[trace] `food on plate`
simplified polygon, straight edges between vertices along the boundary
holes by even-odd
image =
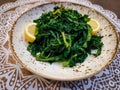
[[[27,48],[27,50],[37,59],[35,60],[42,61],[51,63],[56,62],[60,62],[65,67],[72,67],[76,65],[78,63],[82,63],[86,59],[88,55],[92,55],[96,57],[100,55],[101,53],[102,48],[103,44],[102,40],[102,36],[98,35],[97,34],[98,31],[100,26],[98,22],[95,20],[88,17],[90,16],[79,14],[77,10],[73,10],[68,8],[65,8],[61,6],[62,7],[55,7],[53,11],[50,11],[42,14],[38,19],[34,20],[34,23],[27,25],[27,27],[25,30],[25,37],[29,44]],[[34,29],[33,32],[30,30]],[[27,35],[27,34],[31,34],[32,35]],[[30,40],[28,39],[30,36]]]
[[[24,36],[27,41],[32,43],[33,42],[34,42],[36,38],[35,35],[36,27],[36,23],[30,22],[32,23],[29,23],[25,26],[24,31]]]
[[[92,30],[92,35],[96,35],[99,30],[100,26],[99,22],[94,19],[89,19],[91,20],[87,23],[91,26]]]

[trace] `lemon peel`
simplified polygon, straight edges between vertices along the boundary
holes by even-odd
[[[92,31],[92,35],[96,35],[99,30],[100,26],[99,22],[94,19],[90,19],[90,21],[88,23],[91,27],[93,30]]]
[[[36,38],[35,35],[36,27],[36,23],[31,22],[27,24],[26,23],[24,30],[24,35],[25,39],[29,42],[34,42]]]

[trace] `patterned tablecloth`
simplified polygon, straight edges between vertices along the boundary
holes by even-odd
[[[120,90],[120,51],[119,49],[116,57],[110,65],[101,72],[98,74],[89,78],[83,79],[85,80],[69,81],[56,81],[45,79],[30,72],[23,67],[18,63],[16,59],[13,55],[10,48],[10,38],[9,30],[11,29],[12,25],[19,16],[29,9],[41,4],[44,2],[45,3],[49,2],[51,0],[43,0],[45,1],[39,0],[17,0],[16,2],[8,3],[5,4],[0,6],[0,90],[60,90],[78,90]],[[86,0],[70,0],[80,4],[88,6],[100,12],[104,15],[115,25],[117,30],[119,31],[120,29],[120,21],[114,13],[110,11],[106,10],[105,10],[100,6],[92,4],[90,1]],[[65,0],[67,1],[69,0]]]

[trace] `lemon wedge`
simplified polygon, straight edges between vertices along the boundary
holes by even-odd
[[[25,25],[24,34],[25,39],[29,42],[34,42],[36,38],[35,35],[36,27],[36,23],[31,22]]]
[[[100,26],[99,22],[94,19],[89,19],[91,20],[87,23],[92,27],[92,30],[93,28],[92,35],[96,35],[99,30]]]

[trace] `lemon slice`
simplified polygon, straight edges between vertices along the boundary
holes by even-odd
[[[91,20],[87,23],[92,27],[92,30],[93,28],[92,35],[96,35],[99,30],[100,26],[99,22],[94,19],[89,19]]]
[[[36,23],[31,22],[29,23],[25,26],[24,33],[24,35],[25,39],[29,42],[34,42],[36,38],[35,35],[36,27]]]

